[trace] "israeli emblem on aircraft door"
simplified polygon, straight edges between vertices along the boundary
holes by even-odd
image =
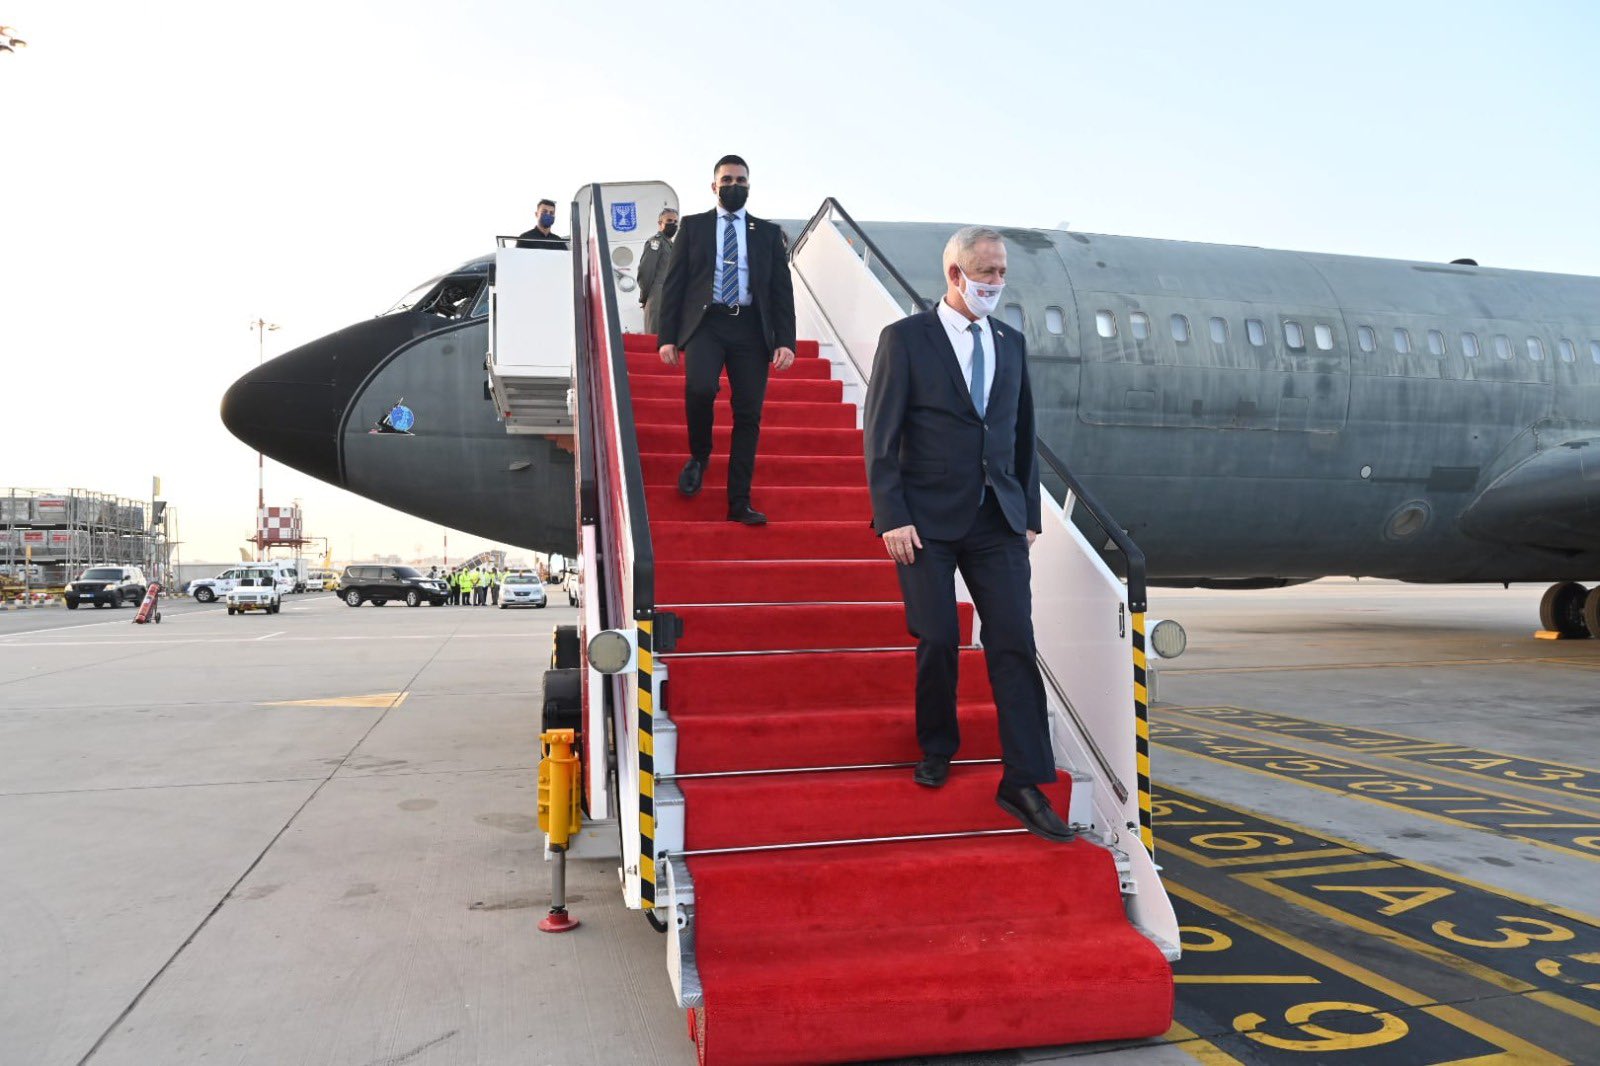
[[[612,228],[619,233],[633,232],[637,226],[637,206],[635,202],[619,202],[611,204],[611,216]]]

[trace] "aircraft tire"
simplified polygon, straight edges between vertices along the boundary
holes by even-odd
[[[1562,582],[1550,586],[1543,595],[1540,606],[1540,622],[1544,629],[1556,632],[1565,638],[1588,638],[1593,631],[1586,622],[1587,604],[1590,595],[1583,585],[1576,582]]]
[[[1583,620],[1590,635],[1600,632],[1600,585],[1586,593],[1583,608]]]

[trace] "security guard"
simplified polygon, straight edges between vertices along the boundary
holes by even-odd
[[[670,262],[674,239],[678,228],[678,212],[666,207],[658,216],[658,234],[647,241],[639,262],[638,275],[638,287],[641,305],[644,309],[645,333],[658,333],[661,298]]]

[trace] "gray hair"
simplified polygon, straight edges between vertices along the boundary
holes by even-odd
[[[965,270],[965,265],[971,262],[974,248],[979,242],[994,241],[1004,244],[1004,238],[999,232],[991,228],[979,226],[967,226],[958,230],[949,238],[943,253],[943,269],[946,274],[950,265],[959,263]]]
[[[658,214],[658,222],[663,218],[669,214],[675,215],[679,213],[676,209],[669,207],[664,207]]]

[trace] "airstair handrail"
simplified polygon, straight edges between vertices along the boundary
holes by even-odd
[[[913,307],[920,311],[928,310],[929,305],[836,199],[828,197],[808,222],[790,249],[791,261],[802,249],[810,234],[832,213],[837,215],[853,233],[867,253],[863,258],[869,265],[872,258],[876,259],[909,299]]]
[[[1098,500],[1085,488],[1047,444],[1036,439],[1037,454],[1064,484],[1074,500],[1085,508],[1126,560],[1129,609],[1134,614],[1144,613],[1147,608],[1147,566],[1145,554]]]

